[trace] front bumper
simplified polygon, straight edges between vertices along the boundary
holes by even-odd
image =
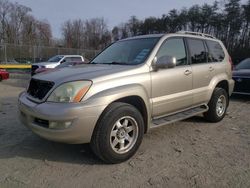
[[[33,102],[28,99],[26,93],[20,94],[18,103],[19,109],[19,117],[22,123],[30,129],[36,134],[46,139],[54,141],[73,144],[84,143],[89,143],[95,126],[98,119],[105,107],[104,105],[97,106],[82,102],[83,103],[57,103],[47,102],[39,104]],[[53,121],[54,122],[67,122],[69,121],[73,123],[69,128],[63,129],[53,129],[47,128],[36,121],[38,119],[47,122]]]

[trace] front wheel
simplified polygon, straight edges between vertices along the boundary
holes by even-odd
[[[208,104],[209,109],[208,111],[204,113],[204,118],[209,121],[212,122],[217,122],[221,121],[224,117],[226,113],[227,108],[229,103],[228,95],[226,91],[222,88],[215,88],[215,89],[210,100]]]
[[[97,156],[104,161],[108,163],[119,163],[124,161],[128,159],[133,156],[141,144],[144,132],[144,124],[142,116],[140,112],[133,106],[129,104],[119,102],[115,102],[108,107],[103,113],[99,120],[95,129],[92,137],[91,144],[92,149]]]

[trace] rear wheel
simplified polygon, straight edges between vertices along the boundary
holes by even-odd
[[[117,102],[112,104],[106,109],[101,117],[98,122],[93,134],[91,142],[91,147],[94,152],[99,158],[108,163],[119,163],[124,161],[128,159],[133,156],[139,147],[142,141],[144,130],[144,125],[142,116],[140,112],[133,106],[129,104]]]
[[[212,122],[217,122],[221,121],[224,117],[225,116],[229,101],[228,99],[228,95],[226,91],[222,88],[215,88],[215,89],[210,100],[208,104],[209,109],[208,111],[204,113],[204,118],[209,121]]]

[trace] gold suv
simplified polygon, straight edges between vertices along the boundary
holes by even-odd
[[[207,34],[190,32],[181,32],[170,34],[159,34],[139,36],[118,41],[107,47],[88,64],[60,69],[35,75],[31,80],[27,91],[20,94],[19,101],[20,118],[23,123],[36,134],[44,138],[55,141],[74,144],[89,143],[97,157],[108,163],[118,163],[126,160],[135,154],[141,143],[144,135],[149,129],[169,124],[199,114],[203,114],[205,119],[211,122],[218,122],[224,118],[229,102],[229,97],[233,91],[234,83],[232,79],[232,63],[227,51],[221,41]]]

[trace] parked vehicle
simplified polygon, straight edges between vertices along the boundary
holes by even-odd
[[[9,78],[9,73],[4,69],[0,69],[0,81],[4,80]]]
[[[66,62],[56,66],[55,68],[43,68],[43,67],[36,69],[34,74],[36,74],[51,70],[61,68],[74,66],[84,64],[86,64],[86,62],[80,61],[78,62]]]
[[[235,68],[233,72],[233,78],[235,81],[235,85],[233,93],[238,94],[242,94],[249,95],[250,93],[250,58],[247,58],[239,63]]]
[[[133,156],[141,144],[144,134],[151,129],[194,116],[198,114],[203,114],[205,119],[211,122],[218,122],[224,118],[229,102],[229,97],[233,90],[232,70],[231,59],[222,42],[209,35],[190,32],[182,32],[171,34],[157,34],[140,36],[121,40],[112,44],[103,51],[88,64],[81,67],[71,67],[35,75],[31,80],[28,90],[20,94],[19,98],[20,120],[35,133],[46,139],[73,144],[90,143],[92,149],[99,158],[108,163],[118,163],[126,160]]]
[[[57,55],[51,58],[46,62],[44,62],[36,63],[32,64],[31,73],[32,77],[35,73],[36,69],[41,68],[54,68],[58,65],[66,62],[71,62],[76,61],[74,62],[78,61],[76,62],[83,61],[84,63],[84,58],[82,56],[78,55]]]

